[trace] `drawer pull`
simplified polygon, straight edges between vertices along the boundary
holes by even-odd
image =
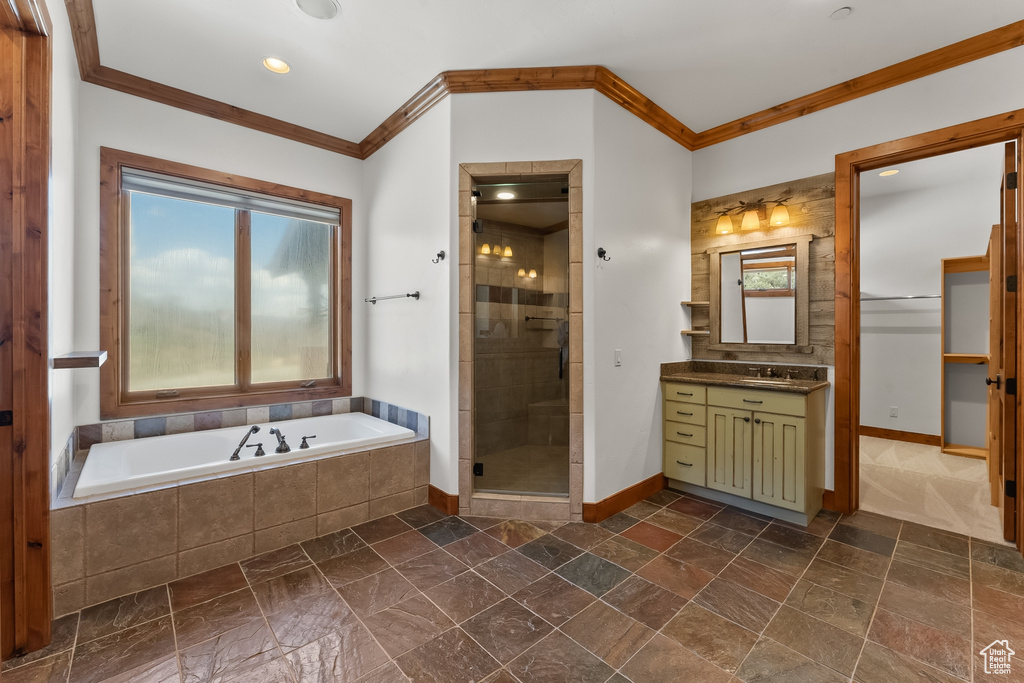
[[[694,465],[691,463],[685,463],[681,461],[676,460],[677,464],[683,466],[691,467]]]
[[[756,423],[754,424],[760,424],[761,422],[762,421],[758,418],[755,418],[754,422]]]
[[[693,413],[680,411],[677,410],[677,415],[688,416],[693,416]]]
[[[744,422],[745,422],[749,423],[751,418],[749,417],[744,417]]]
[[[678,391],[677,390],[676,394],[682,396],[693,396],[693,393],[689,393]]]
[[[742,399],[744,403],[747,403],[757,404],[761,404],[764,402],[761,400]]]
[[[677,435],[685,437],[693,437],[693,434],[689,434],[676,431]]]

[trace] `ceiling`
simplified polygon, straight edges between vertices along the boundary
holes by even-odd
[[[993,197],[997,196],[1003,170],[1004,144],[995,144],[896,165],[889,168],[862,172],[860,180],[861,199],[933,189],[957,185],[962,186],[986,182],[991,188]],[[900,170],[898,174],[883,177],[878,174],[891,168]]]
[[[437,74],[446,70],[598,64],[607,67],[690,128],[698,132],[1024,18],[1024,4],[1019,0],[845,0],[854,10],[846,20],[829,19],[842,0],[419,0],[339,0],[341,14],[328,21],[308,17],[290,0],[93,0],[101,64],[109,67],[337,137],[359,142]],[[260,65],[264,56],[277,56],[291,63],[292,73],[275,76]]]

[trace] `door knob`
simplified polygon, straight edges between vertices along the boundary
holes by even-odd
[[[754,424],[760,424],[761,422],[762,421],[758,418],[755,418],[754,422],[756,423]]]
[[[997,390],[1000,389],[1001,383],[1001,376],[997,373],[995,381],[990,378],[986,377],[985,381],[986,385],[990,385],[995,384]]]
[[[745,417],[743,418],[745,422],[750,422],[750,417]]]

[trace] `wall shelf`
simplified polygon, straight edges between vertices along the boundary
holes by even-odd
[[[976,364],[980,365],[989,363],[989,354],[950,353],[944,353],[943,358],[944,362],[949,363],[972,364]]]
[[[710,330],[681,330],[681,335],[696,336],[706,336],[710,335]]]
[[[707,306],[711,305],[709,301],[681,301],[681,305],[692,306]]]
[[[87,352],[73,352],[56,357],[52,359],[51,363],[52,369],[62,369],[93,368],[100,367],[107,359],[107,351],[89,351]]]

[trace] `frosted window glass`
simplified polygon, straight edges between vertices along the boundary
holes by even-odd
[[[128,387],[132,392],[235,384],[234,342],[234,300],[235,222],[233,209],[134,192],[130,196],[129,267],[129,340]]]
[[[252,382],[256,383],[313,379],[333,376],[330,341],[330,295],[329,278],[331,225],[253,212],[251,216],[252,292]]]

